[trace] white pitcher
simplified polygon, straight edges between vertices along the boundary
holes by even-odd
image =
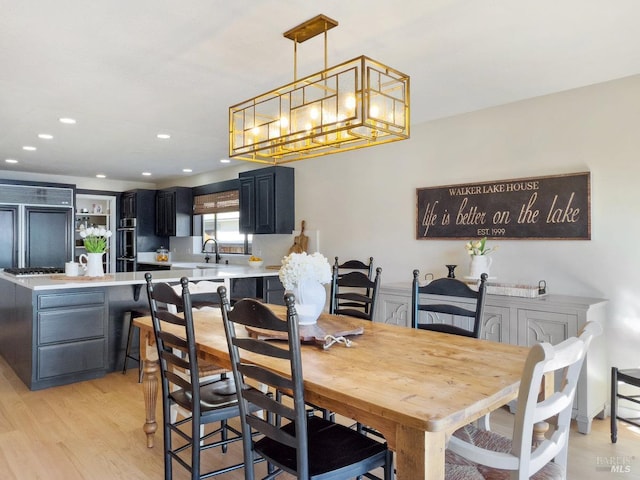
[[[89,253],[85,254],[81,254],[79,257],[79,263],[85,267],[85,276],[92,277],[100,277],[104,276],[103,264],[102,259],[104,253]]]
[[[482,273],[486,273],[490,277],[490,269],[492,262],[492,258],[487,255],[472,255],[471,258],[469,274],[470,277],[479,279]]]

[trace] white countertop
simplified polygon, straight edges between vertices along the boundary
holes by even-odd
[[[93,278],[89,280],[78,277],[67,277],[63,274],[26,277],[14,276],[1,272],[0,277],[30,289],[37,290],[68,289],[142,284],[146,283],[145,273],[151,273],[153,281],[172,282],[179,282],[181,277],[185,276],[191,280],[224,280],[234,278],[277,276],[278,270],[269,269],[238,265],[209,264],[209,268],[202,268],[167,270],[148,272],[138,272],[106,274],[104,278]]]

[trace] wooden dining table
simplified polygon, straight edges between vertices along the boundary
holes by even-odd
[[[447,437],[458,428],[479,418],[516,398],[524,365],[529,348],[373,322],[322,313],[316,326],[300,328],[306,342],[302,350],[305,400],[381,431],[396,456],[396,476],[397,480],[444,479],[444,458]],[[150,316],[134,319],[141,333],[141,353],[144,363],[143,389],[145,402],[146,420],[143,428],[147,436],[147,445],[152,448],[157,427],[155,416],[158,386],[158,362]],[[220,310],[194,311],[196,340],[200,358],[231,368]],[[350,336],[351,347],[336,343],[327,349],[322,349],[322,333],[357,332]],[[286,319],[286,309],[280,306],[269,306],[278,315]],[[280,369],[275,363],[271,368]]]

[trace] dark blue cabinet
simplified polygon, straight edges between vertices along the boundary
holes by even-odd
[[[295,216],[295,196],[294,169],[286,167],[269,167],[240,173],[240,187],[239,191],[240,211],[240,229],[242,233],[257,234],[289,234],[294,230]]]

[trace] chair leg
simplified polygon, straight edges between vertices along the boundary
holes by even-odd
[[[617,441],[617,411],[618,389],[618,385],[617,376],[618,370],[616,367],[612,367],[611,372],[611,410],[610,414],[611,428],[611,442],[615,444]]]
[[[138,364],[138,383],[142,383],[143,371],[143,366],[141,361],[140,356],[136,357],[131,354],[131,347],[133,339],[134,330],[135,326],[133,323],[133,317],[132,312],[127,312],[127,316],[129,321],[126,347],[122,373],[126,375],[127,365],[127,360],[130,359],[136,361]]]

